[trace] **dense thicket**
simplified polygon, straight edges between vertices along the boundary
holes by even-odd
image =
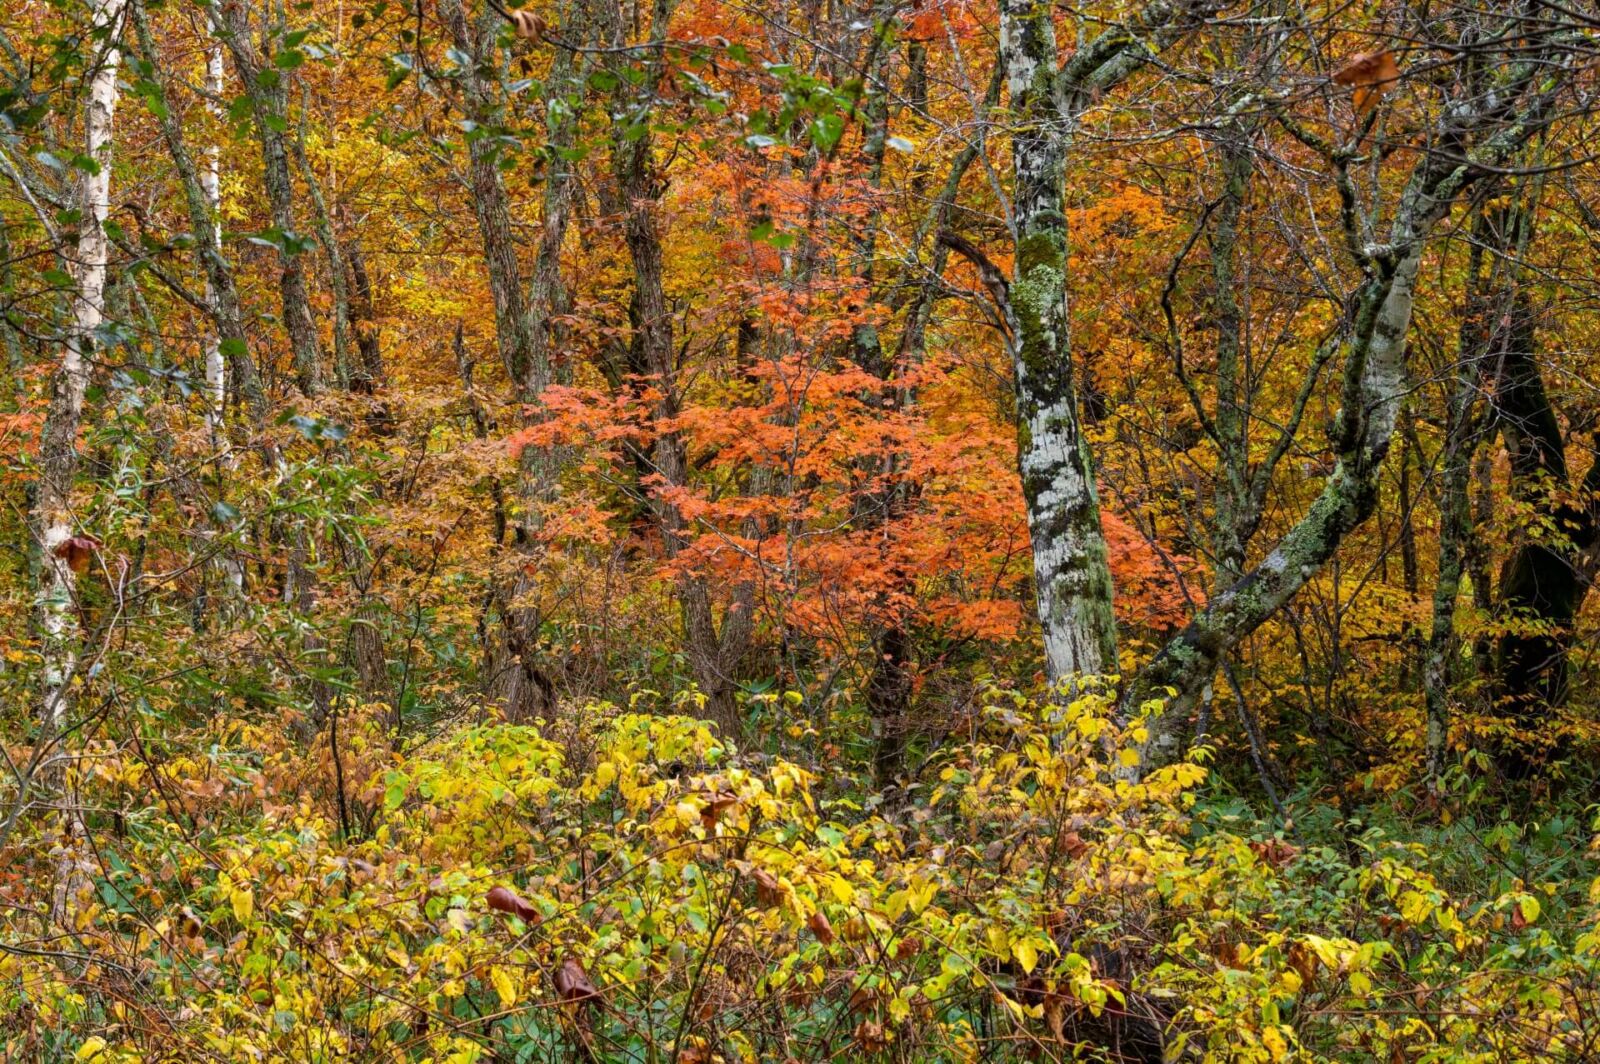
[[[373,0],[32,0],[0,19],[0,529],[12,546],[0,571],[0,1036],[18,1059],[431,1060],[1215,1059],[1582,1060],[1600,1056],[1600,722],[1592,584],[1600,565],[1600,170],[1595,103],[1600,7],[1577,2],[864,0],[748,5],[722,0]]]

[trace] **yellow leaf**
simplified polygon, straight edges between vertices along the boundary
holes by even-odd
[[[93,1036],[84,1041],[75,1054],[75,1059],[79,1061],[87,1061],[97,1058],[106,1051],[107,1043],[103,1037]]]
[[[1011,944],[1012,953],[1021,965],[1026,973],[1031,973],[1037,965],[1038,955],[1036,948],[1030,940],[1019,940]]]
[[[254,904],[253,891],[247,887],[234,887],[230,892],[229,899],[232,910],[237,920],[242,924],[248,923],[253,915]]]
[[[491,980],[503,1007],[510,1008],[516,1001],[516,992],[509,973],[503,967],[495,966],[490,971]]]
[[[1261,1041],[1269,1052],[1273,1061],[1280,1061],[1287,1058],[1289,1050],[1287,1041],[1279,1029],[1275,1027],[1269,1027],[1262,1031]]]

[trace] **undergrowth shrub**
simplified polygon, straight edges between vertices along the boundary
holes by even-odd
[[[1338,845],[1304,845],[1220,814],[1203,800],[1208,770],[1195,760],[1127,779],[1145,724],[1115,725],[1106,699],[1091,694],[1057,706],[994,690],[968,736],[936,753],[906,786],[881,796],[844,770],[734,749],[693,717],[604,704],[569,708],[555,723],[470,725],[394,751],[385,706],[343,707],[308,752],[279,737],[292,729],[223,724],[193,754],[156,763],[137,750],[104,748],[81,764],[78,782],[86,807],[138,810],[90,825],[95,852],[82,869],[71,940],[37,940],[41,903],[25,873],[4,888],[0,1012],[9,1051],[26,1059],[296,1061],[666,1061],[1289,1060],[1481,1061],[1592,1058],[1600,1050],[1598,884],[1584,899],[1535,882],[1488,897],[1448,891],[1429,873],[1430,854],[1370,831]]]

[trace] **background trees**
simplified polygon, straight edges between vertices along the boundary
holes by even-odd
[[[1151,772],[1150,791],[1094,799],[1095,815],[1137,821],[1153,801],[1242,810],[1261,838],[1314,830],[1353,867],[1355,823],[1422,813],[1405,838],[1466,821],[1481,841],[1532,808],[1568,850],[1594,782],[1593,581],[1600,530],[1595,347],[1594,30],[1590,5],[1095,3],[850,2],[753,8],[719,1],[340,4],[120,2],[23,5],[0,29],[0,414],[8,562],[0,574],[6,758],[0,837],[26,885],[52,891],[55,923],[9,927],[72,968],[53,931],[102,918],[109,872],[158,834],[229,841],[288,800],[260,766],[301,764],[329,860],[418,812],[416,793],[387,779],[443,771],[422,752],[509,720],[522,757],[560,732],[563,779],[600,803],[625,756],[674,779],[711,767],[623,747],[580,708],[632,700],[715,722],[721,743],[837,774],[816,795],[880,810],[895,855],[922,854],[938,788],[1008,743],[1126,783]],[[1070,932],[1045,931],[1074,814],[1063,805],[1023,902],[1045,953],[1073,954]],[[1578,899],[1578,871],[1506,868],[1495,905],[1538,879]],[[1017,809],[976,797],[949,822],[982,836]],[[1064,1041],[1055,983],[1017,999]],[[1146,974],[1181,930],[1169,923],[1126,963]],[[1071,749],[1048,711],[1096,706]],[[1032,976],[1008,936],[986,978]],[[995,708],[994,685],[1029,692],[1012,720]],[[1121,836],[1090,839],[1111,865],[1138,847]],[[1227,876],[1188,851],[1160,850],[1196,876]],[[229,794],[239,821],[196,808]],[[861,890],[922,890],[894,875]]]

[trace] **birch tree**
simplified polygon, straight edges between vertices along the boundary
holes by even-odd
[[[62,340],[62,356],[53,379],[51,400],[41,436],[40,473],[33,505],[33,523],[41,558],[38,616],[44,651],[41,717],[48,736],[57,737],[65,724],[76,661],[75,572],[93,541],[77,524],[70,496],[80,457],[77,440],[86,392],[106,318],[105,298],[109,245],[105,227],[110,201],[113,120],[118,98],[118,72],[122,56],[120,41],[126,0],[99,0],[91,9],[94,49],[82,112],[84,162],[78,167],[75,201],[78,217],[75,250],[70,256],[75,289],[71,301],[71,318]]]
[[[1050,4],[1032,0],[1000,0],[1000,66],[1011,97],[1013,180],[1010,223],[1014,239],[1014,268],[1007,282],[970,242],[944,234],[946,244],[975,262],[999,305],[1009,336],[1017,410],[1018,462],[1031,539],[1036,599],[1048,673],[1052,681],[1117,672],[1116,635],[1112,584],[1091,451],[1082,429],[1069,330],[1068,228],[1064,207],[1067,154],[1076,122],[1094,101],[1148,63],[1159,49],[1176,38],[1202,5],[1158,1],[1079,48],[1065,64],[1061,62]]]
[[[98,352],[104,347],[109,246],[106,225],[110,204],[113,122],[119,94],[118,76],[126,0],[98,0],[90,8],[89,59],[82,113],[83,159],[78,163],[74,203],[77,214],[75,247],[69,254],[73,284],[68,322],[61,339],[61,357],[52,381],[50,402],[41,432],[38,478],[29,519],[39,556],[39,582],[35,610],[40,639],[42,685],[39,710],[42,743],[58,745],[42,764],[46,780],[63,780],[71,701],[80,662],[77,574],[88,567],[100,544],[79,524],[71,496],[80,461],[78,438],[86,394]],[[58,917],[64,912],[79,883],[70,842],[82,834],[80,818],[69,797],[65,800],[63,832],[70,844],[60,855],[52,910]]]

